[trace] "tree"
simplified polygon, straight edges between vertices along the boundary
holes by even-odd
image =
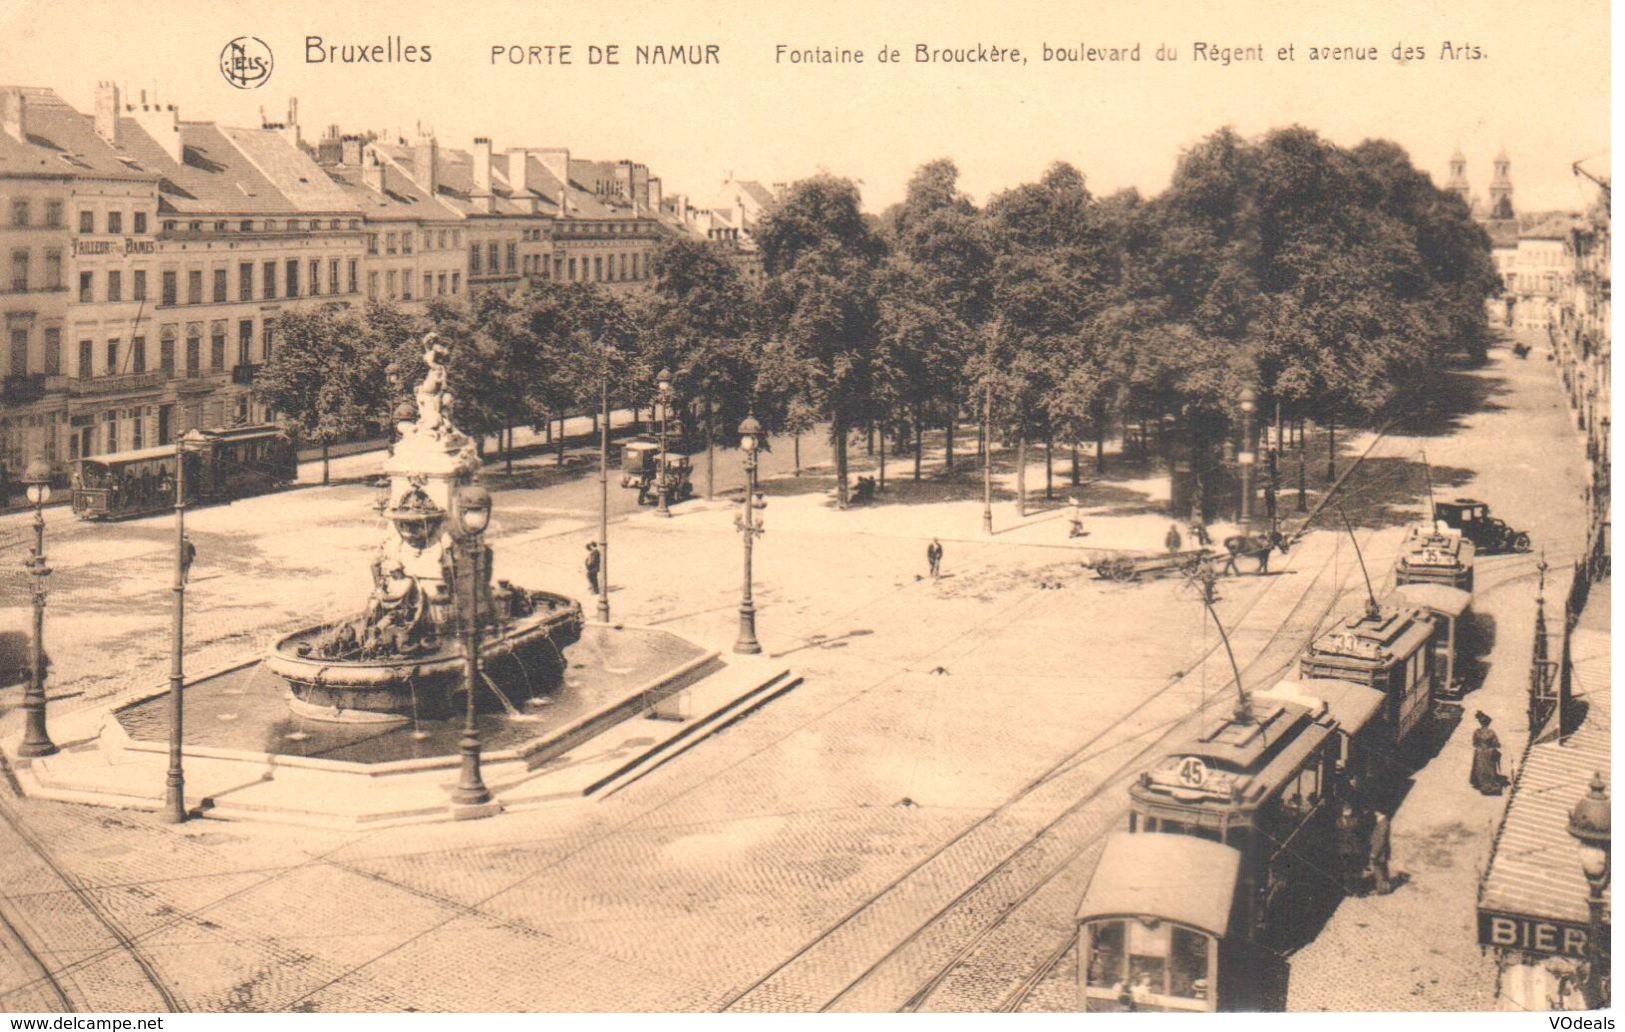
[[[871,222],[862,215],[857,187],[850,181],[821,174],[793,185],[785,199],[763,217],[756,235],[768,277],[763,296],[763,310],[775,336],[794,351],[789,367],[799,369],[804,402],[830,421],[836,461],[838,507],[847,506],[847,440],[850,429],[867,424],[875,401],[877,314],[874,279],[886,251]]]
[[[880,367],[886,392],[908,408],[915,447],[914,479],[920,479],[923,430],[933,418],[941,418],[946,430],[945,461],[948,472],[954,469],[954,432],[962,402],[966,363],[977,351],[991,314],[995,249],[989,227],[970,200],[957,189],[957,167],[945,158],[922,165],[911,178],[904,201],[887,212],[882,222],[892,249],[877,285],[881,339]]]
[[[329,445],[373,426],[386,401],[382,354],[373,348],[361,322],[349,314],[324,309],[286,313],[277,322],[277,341],[270,358],[256,377],[253,392],[258,400],[296,425],[302,438],[320,443],[322,451],[322,484],[330,483]]]
[[[729,255],[712,242],[679,237],[665,241],[652,257],[653,289],[647,314],[646,361],[651,367],[662,366],[672,369],[674,395],[699,401],[699,417],[707,451],[705,497],[712,497],[714,489],[714,455],[719,422],[727,438],[746,414],[753,375],[753,358],[748,340],[751,318],[752,294]]]

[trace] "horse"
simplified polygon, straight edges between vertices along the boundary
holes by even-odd
[[[1276,530],[1270,530],[1267,535],[1234,535],[1224,539],[1223,545],[1229,555],[1223,572],[1227,574],[1238,574],[1237,560],[1242,557],[1252,557],[1258,561],[1257,574],[1268,574],[1269,559],[1272,551],[1277,548],[1285,555],[1289,549],[1288,541]]]

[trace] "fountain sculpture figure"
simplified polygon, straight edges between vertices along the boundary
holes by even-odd
[[[424,337],[426,374],[415,393],[415,406],[404,401],[395,411],[399,438],[384,468],[390,479],[381,514],[390,522],[372,565],[374,587],[360,616],[337,623],[306,628],[276,641],[265,664],[289,685],[291,710],[302,717],[343,722],[382,722],[444,718],[456,710],[452,697],[461,691],[462,658],[456,631],[462,611],[452,564],[456,548],[449,525],[459,488],[477,481],[480,465],[473,440],[453,424],[454,398],[448,384],[445,345],[432,333]],[[545,669],[581,636],[583,619],[580,604],[559,594],[524,590],[502,579],[491,585],[491,550],[481,544],[483,576],[477,586],[482,660],[492,669],[509,655],[526,667]]]

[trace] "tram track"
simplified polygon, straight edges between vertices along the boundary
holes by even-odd
[[[1185,681],[1177,676],[1161,689],[1143,699],[1112,724],[1091,737],[988,814],[961,831],[878,891],[846,912],[837,922],[759,978],[726,999],[718,1009],[724,1011],[736,1009],[831,939],[950,850],[1006,814],[1056,778],[1072,772],[1076,764],[1091,758],[1091,750]],[[1027,841],[947,904],[825,1002],[819,1010],[833,1009],[898,953],[912,944],[930,927],[1005,870],[1061,822],[1074,815],[1115,784],[1173,732],[1167,731],[1098,781],[1097,786],[1029,837]],[[1238,623],[1272,592],[1280,581],[1271,581],[1235,619]],[[1216,640],[1188,669],[1194,671],[1217,655],[1221,644]],[[1316,575],[1316,581],[1336,564],[1329,560]],[[1284,623],[1268,639],[1265,649],[1280,636]],[[1223,697],[1222,691],[1214,696],[1213,704]]]
[[[151,960],[137,944],[134,937],[95,897],[87,888],[61,866],[52,853],[21,820],[7,801],[0,799],[0,821],[67,890],[80,906],[105,932],[114,942],[114,949],[99,951],[92,958],[99,959],[116,950],[128,957],[167,1012],[178,1013],[187,1009],[169,987]],[[23,940],[11,920],[0,913],[0,918],[39,966],[40,976],[28,985],[49,984],[66,1003],[67,996],[55,972],[50,969],[36,951]],[[136,1010],[145,1009],[130,1006],[128,1001],[121,1001],[111,1007],[91,1006],[90,1010]],[[76,967],[88,962],[88,958],[76,963]]]
[[[1071,869],[1083,854],[1103,840],[1104,831],[1091,836],[1014,901],[1006,904],[995,920],[974,939],[963,946],[955,956],[898,1009],[916,1012],[924,1007],[1024,905],[1057,878]],[[1017,1012],[1075,946],[1075,934],[1070,930],[1001,996],[991,1009],[1002,1012]],[[1536,575],[1528,556],[1524,562],[1513,560],[1497,564],[1480,579],[1477,593],[1480,597]],[[1292,656],[1259,682],[1254,667],[1267,656],[1267,646],[1249,665],[1244,675],[1254,683],[1267,683],[1290,669]],[[1338,586],[1315,621],[1315,627],[1303,640],[1312,640],[1348,590]],[[1367,551],[1380,530],[1374,529],[1366,534],[1360,548]],[[1116,825],[1128,808],[1120,805],[1105,830]],[[976,1000],[968,1006],[954,1006],[952,1010],[971,1010],[988,1001]],[[986,976],[966,978],[972,987],[987,981]],[[1006,950],[989,949],[1001,959],[1009,955]],[[1176,733],[1201,714],[1195,714],[1175,729]],[[1384,590],[1391,587],[1391,569],[1385,576]]]
[[[1101,779],[1086,794],[1064,810],[824,1002],[821,1010],[837,1009],[936,926],[971,902],[974,896],[1018,868],[1029,855],[1037,852],[1044,840],[1130,775],[1153,752],[1225,697],[1223,690],[1195,710],[1159,728],[1163,733]],[[873,896],[849,911],[839,922],[725,1003],[722,1009],[732,1009],[806,957],[929,864],[1048,781],[1072,770],[1107,733],[1117,730],[1184,680],[1177,677],[1050,769],[999,808],[946,843]],[[1101,840],[1122,815],[1121,806],[1086,832],[1086,838],[1012,900],[1004,901],[993,921],[976,932],[898,1008],[904,1011],[920,1010],[1006,920]],[[1341,569],[1323,606],[1315,607],[1312,626],[1302,626],[1302,607],[1277,627],[1246,667],[1245,678],[1256,682],[1261,664],[1275,662],[1271,678],[1286,671],[1301,648],[1301,643],[1284,659],[1271,650],[1291,627],[1294,642],[1311,639],[1344,596],[1343,582],[1355,570],[1352,564]],[[997,1002],[996,1010],[1016,1010],[1070,949],[1069,940],[1048,955]],[[1382,441],[1393,421],[1387,422],[1291,537],[1297,541],[1317,513],[1338,493]],[[1334,553],[1318,570],[1302,598],[1308,598],[1325,574],[1338,566]],[[1236,621],[1238,625],[1268,592],[1257,595]],[[1217,642],[1197,663],[1207,663],[1217,648]],[[1380,530],[1373,529],[1364,538],[1368,547]]]

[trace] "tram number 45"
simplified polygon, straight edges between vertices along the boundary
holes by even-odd
[[[1182,785],[1193,788],[1201,788],[1207,780],[1208,770],[1204,762],[1196,757],[1187,757],[1180,762],[1176,772],[1176,776]]]

